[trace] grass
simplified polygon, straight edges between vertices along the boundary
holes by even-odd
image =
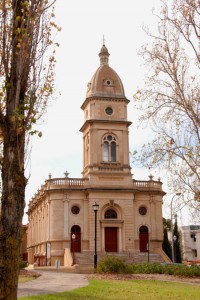
[[[35,279],[35,277],[26,276],[20,275],[19,274],[18,281],[18,282],[22,283],[25,282]]]
[[[59,293],[52,295],[45,295],[24,297],[19,299],[28,300],[117,300],[115,299],[131,300],[135,299],[140,300],[183,300],[200,300],[200,287],[193,285],[178,283],[157,281],[143,280],[130,280],[126,281],[112,280],[97,280],[91,279],[89,286],[77,289],[67,292]]]

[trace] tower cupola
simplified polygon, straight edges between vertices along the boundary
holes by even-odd
[[[97,69],[88,85],[88,88],[85,100],[81,107],[84,112],[84,123],[80,130],[83,134],[84,159],[83,168],[83,175],[85,178],[89,178],[90,182],[94,180],[97,184],[105,186],[109,180],[115,178],[115,184],[123,184],[128,183],[132,184],[132,176],[130,171],[129,154],[128,127],[132,124],[127,119],[127,107],[129,100],[125,97],[124,88],[121,80],[117,73],[108,65],[109,53],[104,41],[99,54],[100,60],[100,65]]]
[[[100,51],[99,55],[100,59],[100,65],[96,71],[92,78],[88,84],[88,90],[87,88],[86,98],[91,97],[108,97],[121,98],[125,98],[124,88],[121,80],[117,73],[110,67],[108,63],[109,57],[109,53],[107,48],[104,43]]]
[[[110,53],[109,55],[108,50],[106,46],[105,45],[104,43],[101,49],[99,54],[100,60],[101,65],[108,64],[108,60]]]

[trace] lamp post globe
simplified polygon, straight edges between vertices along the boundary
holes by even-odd
[[[174,251],[174,261],[176,264],[176,243],[177,237],[175,234],[173,237]]]

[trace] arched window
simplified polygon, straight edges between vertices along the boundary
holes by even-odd
[[[106,140],[103,144],[103,160],[105,161],[109,161],[109,144]]]
[[[113,136],[109,134],[110,135],[106,135],[103,139],[103,161],[108,162],[115,162],[116,160],[116,138]]]
[[[148,233],[148,229],[147,226],[141,226],[139,230],[140,233]]]
[[[77,232],[81,232],[81,228],[77,225],[73,225],[75,226],[72,226],[71,231],[71,233],[75,233],[76,235]]]
[[[109,209],[105,212],[104,217],[106,219],[117,219],[117,215],[116,211],[112,209]]]

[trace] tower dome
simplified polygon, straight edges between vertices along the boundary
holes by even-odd
[[[86,98],[91,97],[97,96],[98,97],[108,97],[121,98],[125,98],[124,88],[121,80],[117,73],[109,66],[109,53],[107,48],[104,43],[100,51],[99,55],[100,59],[100,65],[98,69],[96,71],[91,80],[88,84],[88,89],[86,94]]]

